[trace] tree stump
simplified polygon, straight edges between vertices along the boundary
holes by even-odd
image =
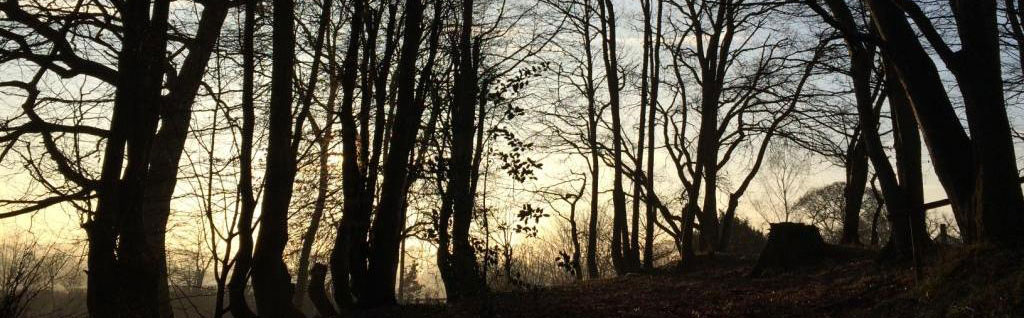
[[[784,222],[771,224],[767,242],[759,257],[758,261],[749,276],[758,277],[769,271],[786,271],[820,262],[826,255],[826,245],[817,228],[808,224]]]

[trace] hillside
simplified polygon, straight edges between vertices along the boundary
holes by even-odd
[[[808,317],[1013,316],[1021,313],[1020,254],[997,256],[1003,261],[993,261],[991,256],[976,257],[973,251],[957,251],[943,257],[946,261],[925,269],[926,277],[917,285],[911,268],[896,266],[881,266],[869,255],[854,256],[850,259],[828,261],[812,268],[761,278],[748,278],[747,274],[754,265],[754,260],[719,256],[712,260],[703,260],[687,269],[662,269],[657,273],[587,281],[577,284],[530,291],[492,295],[490,314],[486,314],[481,303],[449,306],[415,305],[385,311],[362,313],[364,317],[398,316],[403,317],[675,317]],[[989,273],[972,272],[949,275],[967,259],[975,263],[982,260],[1018,274],[1004,275],[991,267]],[[984,296],[984,291],[1006,295],[998,299]],[[948,292],[935,292],[936,286],[944,286]],[[984,282],[983,275],[1002,283]],[[936,284],[944,279],[946,285]]]

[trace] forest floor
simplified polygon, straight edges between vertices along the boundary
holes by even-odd
[[[1020,254],[999,257],[994,261],[989,257],[962,256],[972,252],[956,252],[951,261],[939,262],[925,269],[926,276],[918,283],[910,266],[879,265],[870,254],[860,253],[840,259],[833,259],[799,270],[757,278],[747,277],[756,260],[752,258],[739,258],[721,255],[711,259],[697,259],[685,268],[661,269],[654,273],[596,280],[535,290],[494,294],[489,299],[489,307],[480,304],[446,305],[412,305],[359,315],[367,317],[701,317],[932,317],[1015,316],[1024,312],[1020,306],[1024,279]],[[973,269],[970,274],[962,274],[966,264]],[[973,295],[984,299],[963,302]],[[990,289],[996,285],[1002,285],[995,295]],[[984,278],[978,278],[979,271],[987,271]],[[956,286],[970,283],[973,287]],[[943,288],[937,292],[929,292],[936,288]],[[1006,276],[1016,277],[1007,282]],[[998,274],[1009,269],[1010,273]]]

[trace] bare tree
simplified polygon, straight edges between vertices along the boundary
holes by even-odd
[[[684,189],[679,198],[683,203],[682,215],[676,215],[654,189],[647,189],[648,200],[659,212],[661,220],[655,220],[658,228],[673,235],[679,252],[684,258],[693,255],[693,230],[699,218],[701,231],[701,245],[711,250],[724,248],[728,243],[732,221],[741,198],[760,169],[765,154],[772,139],[788,121],[798,102],[812,92],[809,81],[823,52],[824,43],[812,50],[798,49],[795,40],[778,40],[758,35],[768,32],[765,27],[775,6],[753,7],[731,2],[688,1],[673,4],[674,9],[666,17],[671,28],[662,37],[673,40],[666,47],[672,58],[671,68],[675,81],[671,85],[674,95],[672,104],[656,107],[664,122],[662,130],[665,146]],[[728,200],[720,221],[717,200],[719,189],[718,172],[739,155],[734,152],[753,143],[753,150],[748,156],[749,167],[732,189],[726,189]],[[636,182],[649,183],[643,173],[629,172]],[[692,128],[694,114],[700,122],[697,129]],[[782,58],[784,50],[792,50],[788,58]],[[684,42],[692,37],[697,42],[693,45]]]
[[[307,293],[310,254],[325,211],[328,197],[330,171],[328,163],[333,132],[332,128],[336,112],[334,108],[339,84],[336,78],[336,66],[335,49],[327,48],[328,61],[327,74],[330,79],[328,85],[329,93],[326,104],[326,119],[323,127],[319,126],[313,118],[309,118],[319,151],[317,155],[317,173],[316,192],[309,224],[302,239],[296,278],[296,289],[293,295],[293,302],[301,308]],[[322,6],[319,21],[313,45],[313,59],[308,80],[301,99],[302,112],[308,114],[313,103],[322,62],[320,58],[324,53],[326,37],[331,28],[332,0],[324,0]],[[298,155],[298,150],[301,139],[301,127],[296,129],[296,134],[293,138],[292,145],[294,155]]]
[[[811,8],[839,31],[846,45],[850,60],[850,71],[859,121],[861,137],[867,155],[880,182],[893,232],[890,242],[899,256],[916,256],[916,250],[927,244],[928,239],[921,230],[924,223],[924,211],[921,205],[922,197],[920,170],[920,150],[916,126],[904,115],[901,122],[899,114],[909,114],[902,84],[896,81],[891,65],[887,64],[884,73],[886,77],[885,94],[879,94],[880,90],[872,88],[872,80],[875,69],[874,57],[877,44],[864,40],[862,28],[855,19],[850,7],[843,1],[826,2],[829,11],[813,2],[808,2]],[[881,103],[887,98],[892,111],[897,143],[896,152],[897,169],[893,168],[884,150],[879,131]]]
[[[286,317],[303,317],[302,313],[291,302],[293,290],[290,277],[282,256],[288,237],[287,219],[295,172],[295,152],[291,151],[293,134],[292,117],[293,96],[292,92],[293,78],[292,74],[295,56],[294,19],[294,2],[290,0],[275,0],[273,7],[274,24],[273,31],[273,61],[271,81],[271,99],[269,109],[267,160],[264,182],[264,190],[259,228],[259,235],[253,251],[252,273],[253,289],[258,313],[263,316]],[[301,118],[295,126],[301,127]]]
[[[416,82],[415,73],[415,66],[422,29],[424,5],[419,0],[410,0],[406,2],[403,43],[397,67],[396,74],[397,95],[396,110],[387,157],[384,162],[379,204],[373,222],[372,251],[369,257],[368,278],[389,284],[367,285],[366,306],[395,304],[394,288],[398,259],[401,223],[404,219],[404,212],[409,159],[419,128],[424,107],[415,103]]]
[[[602,145],[599,141],[599,130],[606,105],[598,100],[598,91],[601,80],[594,66],[593,34],[595,9],[594,4],[587,0],[577,2],[549,1],[549,5],[566,18],[570,26],[563,34],[566,39],[556,39],[552,44],[560,49],[572,53],[564,55],[571,63],[556,63],[560,66],[556,71],[559,86],[564,85],[568,86],[572,93],[582,99],[585,108],[576,110],[571,107],[573,103],[559,101],[555,112],[545,114],[544,119],[552,123],[546,125],[556,143],[570,146],[574,152],[586,160],[590,177],[589,190],[589,215],[587,225],[586,257],[587,277],[593,279],[599,277],[598,250],[598,236],[591,233],[598,233],[601,159]],[[580,122],[579,117],[586,117],[585,121]]]
[[[559,264],[577,280],[582,280],[584,275],[582,271],[580,233],[577,221],[577,208],[587,188],[588,184],[586,174],[580,174],[572,173],[578,178],[567,180],[565,183],[580,181],[580,188],[570,191],[554,189],[541,189],[537,191],[547,202],[549,207],[561,218],[567,222],[569,226],[569,253],[564,252],[560,252],[559,259]],[[564,205],[568,207],[568,215],[562,211],[560,205]]]
[[[613,139],[612,144],[612,164],[614,177],[612,194],[614,207],[612,249],[612,258],[616,273],[622,275],[639,269],[639,260],[631,257],[638,254],[633,252],[629,240],[629,233],[625,202],[625,194],[623,186],[623,165],[622,155],[623,141],[620,114],[621,105],[620,94],[621,86],[619,78],[619,62],[616,50],[618,44],[616,38],[616,19],[614,5],[610,0],[599,0],[599,14],[603,59],[605,67],[608,92],[612,122],[611,127]]]
[[[761,175],[760,182],[764,191],[761,201],[755,205],[763,218],[771,222],[793,222],[798,220],[790,218],[794,213],[794,206],[806,187],[806,182],[811,173],[812,164],[810,156],[798,148],[792,146],[783,141],[778,144],[772,149],[768,151],[764,168]]]
[[[256,116],[255,111],[255,54],[254,49],[257,0],[245,1],[241,47],[243,81],[241,98],[242,122],[240,130],[239,177],[238,185],[239,207],[238,233],[239,239],[239,247],[234,257],[234,264],[230,280],[228,284],[229,292],[229,308],[233,317],[244,318],[250,318],[255,317],[247,302],[246,295],[249,273],[252,266],[252,253],[254,244],[253,229],[254,214],[257,203],[253,187],[253,152]]]
[[[472,214],[475,207],[475,193],[470,184],[473,162],[475,127],[483,127],[483,122],[476,123],[476,112],[478,100],[478,77],[480,58],[479,51],[475,52],[472,34],[474,23],[474,0],[462,0],[459,38],[453,63],[456,67],[451,127],[452,141],[451,152],[452,156],[449,168],[450,178],[446,196],[450,197],[453,217],[452,236],[452,251],[449,259],[442,259],[441,256],[448,253],[448,246],[444,245],[439,248],[439,267],[450,272],[448,276],[451,283],[446,283],[446,290],[451,301],[457,301],[463,298],[473,298],[486,291],[486,286],[477,267],[475,252],[469,240],[469,230],[473,218]]]
[[[647,169],[647,184],[648,194],[654,187],[654,160],[656,121],[655,122],[656,109],[658,108],[661,64],[662,24],[663,7],[664,1],[658,0],[653,26],[651,17],[653,8],[649,0],[643,2],[644,24],[644,68],[649,76],[643,76],[643,86],[646,88],[641,90],[641,95],[642,104],[648,104],[647,123],[648,156]],[[646,232],[643,259],[643,268],[648,271],[653,269],[655,221],[656,217],[655,208],[648,196],[646,200]],[[634,227],[634,235],[638,235],[638,228]],[[634,215],[634,222],[639,218]],[[641,170],[638,163],[637,171]],[[639,148],[637,152],[643,152]]]
[[[914,111],[936,172],[948,196],[965,240],[970,242],[982,240],[1011,245],[1019,245],[1023,237],[1018,229],[1024,222],[1024,199],[1018,186],[1017,170],[1003,90],[997,23],[996,0],[987,0],[965,5],[958,2],[951,3],[948,11],[954,15],[961,48],[955,52],[937,31],[931,20],[915,2],[872,0],[866,3],[883,45],[881,51],[904,87],[908,103]],[[921,43],[907,18],[911,20],[954,76],[964,100],[970,135],[962,126],[936,67]]]
[[[89,310],[95,316],[139,315],[144,316],[170,314],[164,242],[170,201],[176,182],[178,164],[184,145],[193,102],[227,11],[228,2],[211,1],[203,9],[194,28],[194,35],[182,35],[168,26],[168,1],[131,2],[117,8],[100,3],[69,4],[62,10],[37,3],[7,2],[3,3],[5,30],[2,37],[21,48],[2,51],[4,62],[23,61],[37,66],[34,79],[23,82],[5,82],[5,86],[21,87],[29,92],[23,108],[30,124],[5,128],[12,141],[21,138],[38,138],[61,176],[69,181],[56,197],[21,202],[24,206],[3,216],[12,216],[32,212],[60,203],[97,199],[95,207],[80,204],[80,210],[92,212],[84,226],[89,238]],[[34,88],[48,72],[65,78],[83,74],[94,82],[113,91],[113,99],[108,96],[100,103],[108,105],[109,129],[101,129],[86,125],[75,128],[52,123],[37,113],[39,90]],[[103,155],[98,174],[93,166],[81,165],[81,155],[68,155],[56,133],[103,138],[102,142],[92,138],[80,142],[101,142],[102,152],[90,152],[90,156]],[[188,42],[187,54],[167,52],[170,42]],[[93,18],[106,19],[117,16],[121,25],[88,23]],[[107,56],[97,63],[83,56]],[[100,34],[114,34],[117,40],[111,42]],[[71,99],[91,100],[97,96],[78,96]],[[76,37],[82,31],[96,36]],[[41,40],[46,46],[33,45]]]
[[[27,242],[13,238],[0,245],[0,316],[14,318],[29,317],[41,314],[30,309],[43,291],[52,290],[61,276],[72,264],[69,256],[55,249],[54,246],[44,247],[37,242]]]

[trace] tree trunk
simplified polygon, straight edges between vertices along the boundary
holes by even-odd
[[[858,109],[858,114],[861,125],[861,132],[868,156],[880,182],[889,215],[889,220],[893,229],[892,238],[898,247],[911,246],[908,240],[910,231],[906,217],[909,207],[907,203],[908,199],[897,179],[897,175],[884,151],[878,131],[878,113],[872,106],[870,91],[870,79],[873,67],[872,56],[863,50],[854,48],[851,52],[851,71],[854,83]],[[899,256],[910,256],[911,249],[898,248]],[[905,232],[905,236],[896,234]]]
[[[343,207],[344,213],[340,223],[331,256],[331,268],[335,303],[344,309],[351,307],[354,301],[362,301],[368,287],[368,280],[366,259],[368,255],[367,234],[369,229],[371,208],[365,183],[358,161],[358,136],[353,107],[355,96],[355,84],[357,76],[357,66],[360,38],[364,26],[363,17],[365,9],[363,0],[354,0],[351,4],[355,10],[350,22],[350,29],[346,52],[342,64],[340,83],[342,90],[342,98],[339,114],[343,153],[354,160],[343,160],[342,165]]]
[[[846,166],[846,182],[844,186],[843,224],[842,233],[841,244],[856,245],[861,244],[859,235],[860,223],[860,215],[867,181],[868,167],[868,160],[865,148],[865,143],[859,138],[855,138],[848,147],[845,160]]]
[[[302,244],[300,249],[296,280],[296,289],[293,295],[293,303],[301,310],[304,306],[307,293],[310,254],[319,229],[326,201],[329,173],[327,159],[329,155],[328,149],[333,133],[331,129],[334,110],[329,108],[327,121],[324,128],[318,134],[317,142],[319,142],[317,195],[314,201],[314,207],[310,219],[310,224],[302,238]],[[319,78],[319,70],[322,64],[320,59],[323,50],[326,33],[330,27],[331,5],[333,1],[323,1],[317,34],[313,46],[313,62],[307,84],[304,89],[304,96],[302,96],[302,112],[307,114],[313,102],[313,98]],[[333,71],[333,50],[331,50],[332,63],[329,67],[328,75],[331,80],[328,104],[332,108],[336,95],[337,87]],[[292,139],[292,155],[297,156],[302,133],[300,126]]]
[[[860,38],[855,38],[852,33],[857,32],[858,28],[850,8],[846,2],[838,0],[827,0],[825,3],[838,23],[850,57],[850,76],[853,82],[858,111],[865,111],[871,108],[870,87],[870,75],[873,71],[874,62],[870,60],[874,54],[874,46],[867,45]],[[843,209],[843,235],[841,242],[845,244],[859,244],[860,210],[863,202],[864,190],[867,180],[868,147],[865,133],[855,132],[853,141],[847,146],[845,162],[846,166],[846,184],[843,189],[844,204]],[[861,120],[858,124],[860,130],[869,129],[874,130],[874,127],[866,127],[866,123]]]
[[[690,189],[683,194],[686,198],[686,203],[683,208],[683,213],[682,248],[682,259],[689,259],[695,256],[695,250],[693,244],[694,234],[695,218],[700,213],[700,208],[697,203],[701,186],[701,182],[702,178],[695,178]],[[694,175],[697,176],[701,174],[702,169],[699,164]]]
[[[396,115],[391,130],[389,153],[385,161],[377,215],[373,222],[372,252],[369,258],[368,279],[379,283],[367,286],[366,300],[363,304],[369,306],[391,305],[396,303],[394,286],[401,230],[405,224],[398,223],[405,219],[403,214],[406,196],[406,186],[409,158],[420,124],[423,108],[415,103],[415,66],[419,42],[422,33],[423,5],[419,0],[408,0],[405,13],[405,31],[401,53],[396,72],[398,91]]]
[[[574,202],[571,207],[570,218],[570,237],[573,250],[572,251],[571,259],[569,260],[572,272],[576,280],[582,280],[583,276],[580,258],[581,258],[581,247],[576,219],[576,205]],[[575,198],[578,200],[579,196]]]
[[[161,123],[154,139],[145,196],[144,210],[147,220],[146,230],[156,255],[161,259],[157,261],[161,275],[159,290],[160,313],[165,316],[171,314],[169,287],[166,279],[167,271],[165,243],[165,235],[167,231],[167,221],[171,211],[170,205],[178,177],[178,164],[184,150],[194,101],[204,76],[208,62],[218,41],[221,29],[228,10],[227,4],[220,0],[209,4],[205,7],[201,16],[195,38],[195,44],[183,62],[179,73],[161,107]]]
[[[705,242],[717,242],[718,238],[717,197],[718,151],[719,144],[718,119],[718,97],[720,93],[718,89],[712,87],[712,82],[706,82],[714,77],[704,76],[705,83],[702,89],[702,95],[704,99],[701,106],[701,121],[697,160],[703,169],[704,194],[702,207],[699,211],[695,211],[695,216],[700,220],[700,241]]]
[[[965,103],[974,155],[974,175],[973,192],[971,205],[975,214],[979,239],[1013,247],[1024,245],[1024,233],[1020,230],[1024,225],[1024,198],[1019,187],[1017,166],[1012,137],[1012,130],[1007,116],[1002,81],[1001,58],[996,0],[968,1],[951,1],[959,29],[962,48],[957,57],[960,68],[958,81]]]
[[[832,0],[827,2],[836,20],[844,30],[844,37],[850,56],[850,74],[853,84],[861,131],[860,142],[864,142],[864,148],[880,182],[887,209],[890,215],[889,219],[892,229],[891,242],[898,257],[915,256],[915,243],[912,239],[913,227],[909,216],[914,215],[915,201],[912,197],[916,185],[921,182],[918,171],[916,181],[913,173],[914,159],[910,152],[897,153],[897,162],[902,176],[899,180],[885,152],[878,132],[879,118],[878,111],[874,109],[870,83],[874,67],[874,48],[849,33],[857,29],[852,13],[844,2]],[[898,94],[900,87],[888,87],[890,93]],[[896,104],[901,100],[895,99]],[[890,99],[891,104],[895,101]]]
[[[325,283],[327,271],[327,266],[323,264],[318,263],[313,266],[311,273],[311,280],[309,288],[309,296],[320,317],[336,317],[338,314],[334,307],[331,303],[326,293]]]
[[[597,138],[597,131],[600,114],[596,104],[596,92],[594,74],[593,56],[591,48],[590,22],[592,15],[592,6],[589,0],[585,0],[584,7],[584,23],[582,41],[586,59],[585,83],[588,123],[587,140],[590,151],[590,171],[591,175],[590,190],[588,231],[587,244],[587,266],[588,278],[595,279],[599,277],[599,266],[597,260],[597,249],[599,206],[599,181],[601,164],[599,160],[600,150]]]
[[[318,170],[317,193],[311,217],[311,223],[304,234],[299,256],[299,268],[297,269],[296,288],[294,303],[301,308],[305,299],[309,282],[309,264],[313,245],[325,210],[328,193],[330,174],[330,169],[328,160],[330,156],[330,144],[333,139],[333,116],[329,116],[325,124],[321,129],[319,138]],[[329,113],[333,113],[335,101],[339,84],[333,75],[335,71],[333,67],[330,67],[328,73],[331,79],[327,107]],[[334,54],[330,54],[332,61]]]
[[[247,304],[246,295],[247,283],[252,261],[253,239],[252,223],[256,206],[252,182],[252,161],[255,124],[254,85],[255,66],[254,61],[254,41],[256,0],[245,1],[245,16],[243,24],[243,41],[242,48],[243,62],[242,117],[241,140],[239,159],[239,166],[240,172],[238,190],[241,204],[238,223],[239,248],[234,257],[234,266],[228,286],[229,292],[229,308],[233,317],[240,318],[249,318],[256,317]]]
[[[894,130],[894,146],[900,186],[906,203],[906,208],[903,215],[890,214],[892,224],[906,223],[906,229],[901,228],[892,232],[892,237],[897,237],[896,242],[904,242],[898,245],[904,255],[920,256],[920,252],[930,246],[930,237],[927,232],[926,227],[925,211],[923,205],[923,182],[921,169],[921,148],[920,137],[917,124],[912,117],[912,110],[907,100],[905,91],[895,75],[895,70],[886,64],[886,83]],[[901,218],[896,223],[892,218]]]
[[[718,216],[717,199],[719,149],[721,145],[721,136],[718,128],[719,120],[720,101],[725,83],[725,65],[729,59],[731,44],[736,26],[735,17],[736,13],[735,4],[723,3],[717,5],[716,14],[721,17],[730,16],[725,21],[716,24],[710,34],[706,44],[701,43],[704,54],[700,67],[701,82],[700,87],[700,122],[696,162],[704,171],[695,175],[703,177],[704,188],[703,207],[693,212],[700,222],[700,241],[709,247],[708,253],[714,253],[713,245],[717,243],[720,229]],[[696,201],[691,203],[696,207]],[[695,195],[690,199],[696,199]]]
[[[620,115],[619,80],[618,62],[616,51],[615,20],[616,22],[614,7],[610,0],[599,0],[602,35],[602,43],[612,118],[613,152],[613,167],[614,171],[613,186],[613,232],[611,246],[613,266],[619,275],[634,271],[630,266],[628,257],[630,252],[629,238],[625,200],[623,185],[622,136]]]
[[[871,224],[870,241],[870,246],[874,247],[878,246],[879,242],[878,222],[882,210],[884,206],[884,199],[879,192],[875,186],[873,181],[871,181],[871,191],[872,195],[875,200],[876,204],[875,210],[873,213]]]
[[[644,163],[647,123],[647,109],[650,102],[647,98],[649,91],[649,75],[652,71],[649,57],[652,51],[651,42],[650,3],[641,1],[644,21],[641,66],[640,114],[639,125],[637,132],[637,141],[634,171],[637,176],[644,172]],[[633,186],[632,200],[631,235],[629,239],[629,253],[626,255],[631,267],[641,268],[639,239],[640,235],[640,204],[642,196],[642,184],[639,178],[634,178],[632,182]]]
[[[273,33],[271,93],[269,112],[269,127],[264,192],[259,233],[253,254],[252,277],[254,294],[259,315],[267,317],[302,317],[303,315],[291,302],[293,289],[287,267],[283,260],[283,252],[288,239],[288,213],[295,173],[295,161],[294,154],[291,150],[292,126],[292,76],[295,53],[294,14],[294,4],[292,0],[274,0],[273,7],[274,22]]]
[[[866,3],[877,31],[884,43],[881,47],[887,63],[891,63],[897,73],[912,106],[932,159],[933,167],[950,200],[962,234],[966,242],[972,241],[978,236],[972,221],[974,214],[970,207],[975,175],[973,169],[964,169],[975,165],[972,152],[964,149],[971,149],[971,141],[966,134],[950,101],[938,72],[929,55],[922,46],[902,11],[888,0],[867,0]],[[892,199],[889,195],[885,195],[887,203]],[[886,189],[883,182],[883,194]]]
[[[90,315],[97,317],[169,317],[171,312],[160,312],[166,307],[167,297],[162,297],[161,286],[167,286],[161,235],[154,235],[153,230],[161,222],[144,217],[146,187],[148,183],[152,144],[157,126],[164,70],[168,7],[168,1],[146,2],[128,2],[123,11],[124,36],[118,58],[118,71],[113,113],[104,154],[100,183],[98,204],[92,219],[84,225],[89,241],[87,305]]]
[[[655,119],[656,109],[658,105],[658,90],[660,82],[660,55],[663,1],[658,1],[656,16],[655,29],[653,34],[646,36],[649,38],[653,36],[654,46],[650,53],[651,67],[652,71],[650,83],[650,99],[647,119],[649,148],[648,146],[647,176],[646,180],[647,184],[646,225],[646,230],[643,268],[648,271],[653,270],[654,264],[653,245],[654,247],[655,222],[656,216],[652,198],[655,195],[654,190],[654,161],[655,135],[654,133],[656,124]],[[649,34],[650,27],[648,24],[647,30]],[[648,0],[648,11],[650,8],[650,4]]]
[[[474,125],[477,96],[477,65],[472,47],[471,31],[473,26],[473,0],[462,0],[462,10],[461,33],[456,56],[457,70],[455,81],[454,102],[452,106],[452,156],[449,172],[450,179],[447,190],[452,201],[452,244],[451,267],[454,285],[446,285],[446,291],[455,291],[448,296],[450,302],[474,298],[486,292],[486,287],[479,273],[476,262],[475,252],[469,240],[469,229],[472,222],[474,203],[474,193],[470,185],[473,168],[473,141],[475,133]],[[476,125],[483,125],[482,119]]]

